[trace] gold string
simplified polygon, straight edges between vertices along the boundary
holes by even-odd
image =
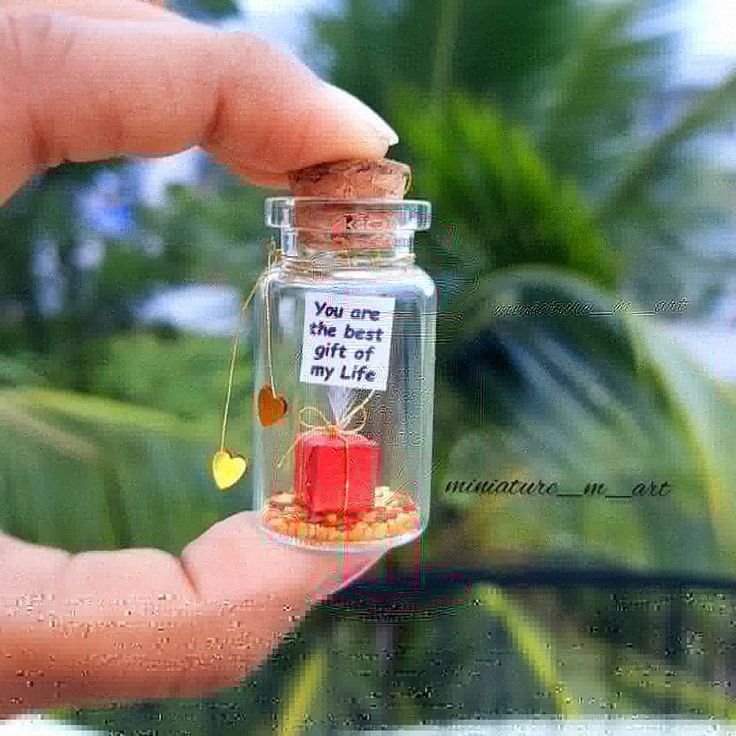
[[[271,247],[268,257],[268,267],[257,279],[239,311],[238,320],[233,337],[233,345],[230,360],[226,395],[221,428],[220,445],[220,451],[225,450],[225,441],[234,380],[234,373],[240,341],[240,335],[243,317],[264,280],[270,273],[273,265],[280,260],[280,252],[276,250],[274,239],[270,241]],[[266,294],[267,348],[267,360],[272,393],[276,396],[274,384],[274,375],[272,359],[270,321],[270,305],[268,299],[268,288]]]
[[[406,182],[404,194],[405,195],[408,193],[411,188],[413,184],[413,171],[410,167]]]
[[[267,364],[272,395],[275,399],[278,395],[276,394],[272,355],[272,342],[271,327],[270,304],[270,282],[266,288],[265,300],[266,304],[267,342]],[[269,272],[274,264],[278,262],[281,258],[281,252],[275,249],[275,241],[272,239],[272,246],[269,252],[268,265]]]

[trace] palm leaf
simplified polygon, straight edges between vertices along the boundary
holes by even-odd
[[[0,398],[0,424],[4,428],[0,438],[0,525],[7,532],[35,542],[59,546],[74,551],[95,548],[154,546],[177,552],[194,537],[224,515],[249,506],[241,491],[226,496],[215,491],[208,474],[208,454],[211,449],[200,431],[175,417],[148,409],[46,389],[23,389],[3,392]]]
[[[529,621],[527,616],[499,588],[488,586],[478,586],[475,593],[480,604],[500,620],[509,631],[516,646],[525,658],[539,683],[546,691],[552,693],[557,712],[566,717],[577,716],[580,712],[559,675],[554,651],[541,637],[537,628]]]
[[[708,376],[685,355],[673,345],[667,335],[645,322],[631,324],[632,333],[640,343],[642,349],[652,359],[652,367],[664,383],[673,406],[674,415],[682,424],[687,434],[689,446],[699,468],[697,490],[704,494],[710,514],[711,524],[723,557],[723,567],[731,570],[736,559],[736,529],[732,521],[736,516],[736,494],[732,485],[736,466],[734,450],[736,446],[736,404],[724,387],[712,383]]]
[[[438,206],[439,217],[452,216],[470,242],[480,246],[482,252],[468,248],[466,262],[475,255],[476,262],[469,266],[476,273],[492,265],[499,267],[523,263],[566,265],[609,285],[615,282],[616,272],[609,248],[591,216],[579,190],[572,182],[555,176],[527,133],[520,127],[508,122],[492,108],[472,103],[460,97],[450,100],[443,111],[428,109],[418,114],[419,101],[407,95],[400,119],[409,134],[420,163],[417,167],[417,184]]]
[[[642,151],[618,179],[616,184],[600,205],[599,211],[602,218],[614,219],[620,211],[624,210],[642,194],[647,187],[654,183],[666,167],[672,156],[679,150],[682,145],[699,135],[708,127],[724,119],[724,113],[733,109],[736,92],[736,70],[719,85],[702,93],[699,99],[669,128],[653,140],[646,149]]]
[[[327,656],[324,650],[316,650],[307,655],[294,682],[289,682],[288,691],[282,698],[283,707],[280,716],[277,721],[279,732],[285,736],[297,736],[302,733],[319,693],[323,689],[327,671]]]
[[[444,482],[454,479],[497,479],[508,478],[557,480],[562,491],[580,493],[589,482],[604,481],[612,494],[628,494],[639,483],[667,481],[675,490],[664,500],[649,499],[622,501],[560,498],[554,501],[514,497],[501,501],[502,514],[493,514],[494,497],[469,497],[463,506],[469,533],[488,557],[513,551],[529,564],[536,554],[541,565],[547,555],[561,555],[578,565],[613,563],[627,567],[715,575],[728,574],[736,543],[731,531],[734,496],[726,481],[736,473],[733,456],[726,448],[736,446],[730,435],[736,408],[708,377],[692,369],[652,324],[626,319],[614,313],[612,299],[589,284],[559,272],[531,267],[503,272],[480,282],[476,291],[464,302],[463,344],[456,349],[447,368],[456,385],[469,398],[466,410],[485,417],[485,427],[460,439],[450,455]],[[494,313],[496,305],[556,304],[591,304],[590,314],[565,317],[548,313],[535,316],[504,316]],[[680,543],[685,529],[690,542],[686,551]]]
[[[642,4],[633,0],[593,7],[579,25],[580,31],[559,65],[545,75],[544,92],[535,101],[526,117],[538,137],[539,146],[556,172],[570,176],[584,184],[587,192],[597,195],[618,169],[631,146],[632,126],[640,109],[664,82],[670,37],[666,35],[646,35],[635,27],[642,26]]]

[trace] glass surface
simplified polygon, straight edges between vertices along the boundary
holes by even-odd
[[[284,257],[263,281],[256,320],[260,328],[256,374],[256,389],[273,385],[273,395],[286,403],[286,415],[275,424],[263,426],[259,411],[254,412],[254,479],[257,503],[263,514],[264,528],[285,542],[329,549],[396,546],[416,538],[427,525],[430,504],[436,296],[433,281],[414,262],[410,248],[413,234],[408,228],[398,234],[393,221],[380,237],[391,237],[392,247],[366,251],[363,230],[340,233],[350,244],[347,249],[319,251],[317,233],[321,233],[327,248],[335,231],[309,231],[310,256],[303,252],[299,228],[285,227],[282,240],[293,255]],[[391,331],[385,387],[347,385],[350,380],[364,380],[374,363],[348,359],[335,365],[346,385],[302,380],[303,358],[305,319],[309,322],[313,303],[328,295],[331,305],[344,311],[328,323],[335,331],[320,336],[316,350],[337,351],[346,346],[348,357],[356,344],[344,336],[360,329],[376,333],[364,346],[378,350],[390,324]],[[379,321],[352,319],[356,303],[371,305],[389,304],[378,299],[393,299],[393,314],[384,313]],[[410,203],[391,203],[395,211],[417,212]],[[404,219],[413,228],[430,224],[410,216]],[[269,327],[273,375],[269,366]],[[365,205],[357,204],[353,210],[360,214]],[[282,211],[282,222],[292,222]],[[351,209],[341,202],[343,212]]]

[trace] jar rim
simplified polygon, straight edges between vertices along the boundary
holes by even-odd
[[[431,227],[432,211],[431,202],[419,200],[373,199],[367,198],[351,199],[282,196],[266,198],[265,203],[265,221],[268,226],[284,230],[306,229],[328,231],[348,229],[352,232],[400,231],[407,232],[425,231]]]

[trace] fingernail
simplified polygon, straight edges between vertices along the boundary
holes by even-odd
[[[354,117],[369,125],[381,139],[387,142],[389,146],[399,143],[399,137],[392,127],[372,109],[353,95],[342,89],[326,82],[322,82],[329,94],[333,97],[335,105],[340,107]]]

